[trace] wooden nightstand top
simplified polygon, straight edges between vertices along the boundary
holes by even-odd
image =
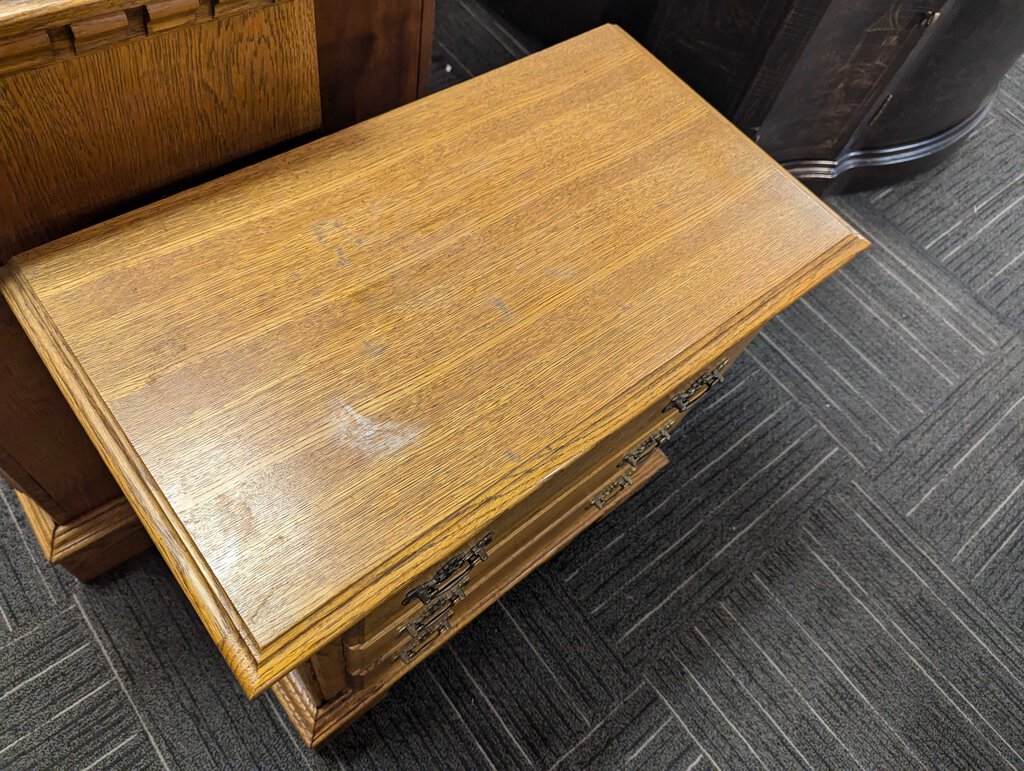
[[[25,254],[12,262],[2,289],[249,694],[263,689],[500,513],[729,344],[741,340],[865,247],[863,240],[618,28],[604,28],[296,150]]]

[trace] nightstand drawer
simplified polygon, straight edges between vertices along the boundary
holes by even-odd
[[[389,598],[344,637],[346,663],[351,673],[362,675],[396,657],[411,663],[420,651],[444,638],[468,606],[474,615],[512,585],[508,581],[495,583],[493,575],[516,574],[515,564],[534,564],[533,552],[545,550],[546,542],[540,536],[570,517],[565,526],[578,532],[624,499],[650,474],[648,464],[657,464],[663,456],[659,449],[689,410],[722,378],[748,342],[749,338],[715,360],[696,377],[686,381],[551,479],[468,541],[459,551],[402,591]],[[487,591],[482,588],[505,586],[481,605]]]

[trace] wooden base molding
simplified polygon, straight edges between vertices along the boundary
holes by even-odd
[[[119,498],[65,524],[58,524],[31,498],[23,493],[15,491],[47,560],[66,569],[81,581],[88,581],[147,549],[152,543],[131,507],[124,498]]]

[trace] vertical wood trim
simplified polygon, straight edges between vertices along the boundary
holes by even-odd
[[[310,661],[316,676],[316,682],[321,695],[325,701],[330,700],[350,690],[347,676],[342,641],[338,639],[313,654]]]
[[[58,524],[64,524],[120,496],[119,488],[5,301],[0,299],[0,461],[5,475],[15,488],[29,495]]]
[[[429,0],[315,0],[315,25],[323,131],[332,132],[387,111],[413,100],[420,92],[424,78],[429,82],[429,51],[424,52],[424,23],[433,20],[433,2]],[[422,75],[425,54],[428,75]]]

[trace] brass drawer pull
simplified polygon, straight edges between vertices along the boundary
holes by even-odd
[[[632,484],[632,475],[636,469],[632,468],[618,477],[606,487],[594,498],[590,501],[590,505],[595,507],[601,509],[619,494],[623,490]]]
[[[447,560],[436,572],[432,578],[409,591],[402,601],[403,606],[417,599],[426,606],[430,606],[436,598],[449,592],[462,592],[469,577],[469,573],[476,564],[489,558],[485,547],[493,540],[493,533],[487,532],[477,543]]]
[[[464,583],[446,593],[405,625],[399,629],[396,636],[406,634],[413,639],[419,641],[428,636],[433,627],[442,619],[451,618],[455,605],[465,598]]]
[[[447,632],[451,629],[450,620],[446,618],[443,622],[438,624],[430,629],[428,634],[421,639],[415,641],[407,647],[398,652],[399,653],[394,657],[408,665],[423,652]]]
[[[632,450],[623,456],[617,467],[628,466],[630,467],[614,480],[589,502],[591,506],[601,509],[619,494],[623,490],[633,483],[633,476],[643,462],[653,455],[657,448],[671,438],[670,429],[674,427],[676,420],[670,420],[667,424],[646,438]]]
[[[628,465],[635,469],[645,460],[653,454],[658,447],[668,441],[671,437],[669,430],[674,424],[670,423],[645,439],[633,450],[625,455],[618,466]]]
[[[715,385],[723,381],[724,377],[723,371],[728,362],[728,359],[722,359],[711,369],[697,377],[686,389],[672,397],[662,412],[668,412],[673,409],[683,412],[689,409],[698,401]]]

